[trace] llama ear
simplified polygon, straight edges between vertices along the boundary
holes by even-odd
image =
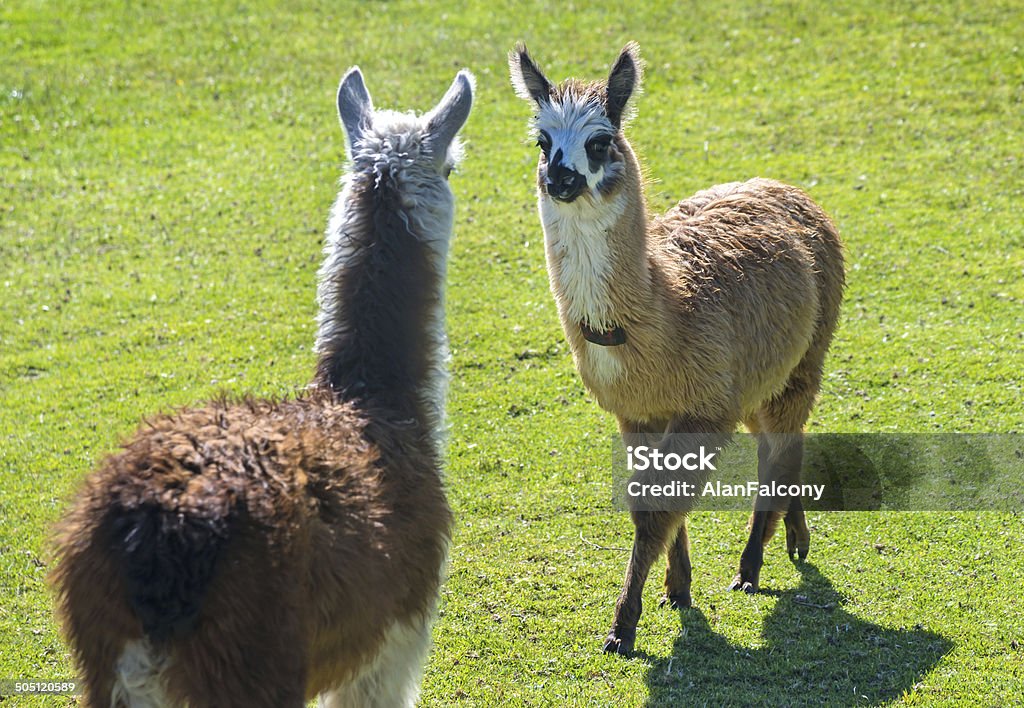
[[[518,42],[508,56],[511,79],[512,84],[518,96],[539,105],[550,102],[550,94],[553,87],[550,82],[531,58],[524,43]]]
[[[349,151],[350,155],[354,153],[354,147],[370,122],[373,110],[371,97],[365,85],[361,71],[358,67],[354,66],[344,75],[339,86],[337,97],[337,104],[340,119],[348,139]]]
[[[436,107],[425,116],[426,140],[437,162],[443,162],[458,132],[467,120],[472,106],[475,78],[467,69],[459,71],[450,87]]]
[[[606,91],[606,112],[609,119],[616,128],[621,127],[624,117],[628,120],[630,116],[625,113],[630,97],[639,89],[642,75],[642,61],[639,54],[639,45],[632,41],[625,45],[609,74]]]

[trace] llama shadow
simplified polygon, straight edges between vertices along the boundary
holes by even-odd
[[[669,657],[654,657],[636,652],[650,664],[646,678],[649,696],[646,706],[713,705],[859,705],[887,702],[910,690],[954,645],[943,636],[917,627],[909,629],[890,629],[861,620],[843,610],[844,599],[813,565],[805,562],[797,564],[802,576],[799,587],[784,591],[761,591],[779,597],[776,606],[763,623],[764,647],[751,650],[734,644],[715,632],[701,608],[679,611],[683,629]]]
[[[821,499],[804,498],[805,511],[846,511],[877,510],[882,508],[885,490],[894,486],[888,471],[884,478],[875,462],[864,452],[862,439],[873,439],[870,435],[850,434],[820,434],[807,437],[804,453],[801,481],[810,484],[820,484],[824,491]]]

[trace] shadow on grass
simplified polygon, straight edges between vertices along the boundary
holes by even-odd
[[[811,563],[798,563],[803,578],[797,589],[780,592],[766,591],[779,599],[763,626],[764,648],[752,649],[734,645],[712,629],[704,612],[697,608],[679,611],[683,628],[670,657],[645,656],[650,664],[646,679],[649,691],[647,706],[716,705],[860,705],[893,700],[912,688],[954,646],[946,637],[921,629],[887,629],[855,617],[843,609],[843,598]]]

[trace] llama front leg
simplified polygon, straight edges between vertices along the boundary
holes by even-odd
[[[652,565],[664,548],[668,538],[678,527],[682,514],[678,512],[654,512],[636,511],[632,513],[635,530],[634,541],[622,591],[616,604],[614,623],[604,642],[604,652],[626,654],[633,650],[637,626],[642,610],[642,591]]]
[[[789,510],[794,509],[792,501],[783,508],[779,508],[779,502],[757,496],[754,502],[754,509],[749,526],[750,534],[740,560],[739,571],[730,585],[730,589],[756,593],[759,587],[759,576],[763,561],[763,549],[774,534],[779,520]],[[802,434],[786,434],[775,436],[762,433],[758,444],[758,480],[761,485],[770,485],[772,481],[784,484],[799,482],[803,449]],[[805,558],[809,535],[803,515],[802,505],[796,497],[798,517],[787,521],[787,548],[790,549],[790,533],[792,529],[793,547],[797,548],[802,540]]]
[[[750,594],[756,593],[759,588],[759,575],[763,562],[763,548],[773,533],[778,521],[778,512],[762,510],[754,510],[749,523],[749,538],[740,559],[739,571],[734,578],[730,585],[730,590],[742,590]]]
[[[665,582],[665,594],[661,602],[661,606],[669,605],[673,610],[692,607],[691,589],[692,569],[689,552],[687,518],[684,514],[673,542],[668,546]],[[666,449],[673,448],[681,454],[697,452],[702,447],[718,450],[727,444],[730,436],[721,432],[726,426],[712,424],[707,422],[685,418],[676,418],[669,422],[661,447]],[[698,469],[688,481],[699,487],[706,479],[707,473]]]
[[[689,544],[686,517],[684,516],[673,541],[668,545],[665,584],[665,594],[661,600],[660,606],[668,605],[674,609],[691,607],[691,596],[690,592],[692,572],[689,554]],[[641,445],[656,446],[662,439],[669,427],[669,420],[652,420],[643,423],[620,418],[619,423],[625,445]]]
[[[685,521],[688,508],[678,508],[671,511],[646,511],[634,510],[632,515],[635,528],[634,542],[623,589],[617,602],[614,622],[603,647],[606,652],[625,654],[633,649],[636,629],[642,610],[642,591],[651,567],[670,539],[674,539],[668,553],[668,567],[666,573],[666,597],[674,606],[689,607],[691,603],[690,594],[691,570]],[[669,421],[653,420],[642,423],[620,419],[619,423],[625,442],[639,442],[652,443],[655,437],[660,438],[656,445],[662,452],[671,451],[683,454],[697,450],[701,444],[709,445],[724,444],[729,436],[720,432],[722,426],[687,418],[676,418]]]

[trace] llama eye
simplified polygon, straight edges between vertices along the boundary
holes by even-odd
[[[550,138],[546,132],[541,131],[537,139],[536,145],[541,148],[545,155],[549,152],[551,145]]]
[[[607,137],[603,136],[589,141],[586,145],[586,150],[589,158],[593,160],[603,160],[607,154],[611,140]]]

